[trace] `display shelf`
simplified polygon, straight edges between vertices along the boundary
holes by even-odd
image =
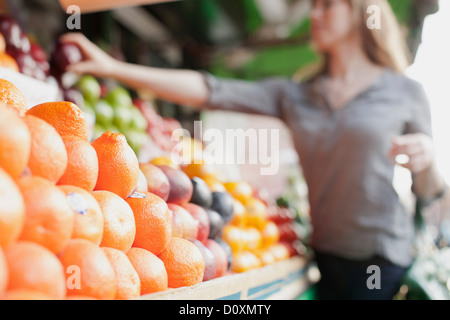
[[[242,273],[229,275],[192,286],[173,289],[163,292],[146,295],[140,297],[141,300],[291,300],[296,299],[306,291],[313,284],[318,280],[318,272],[315,266],[307,258],[298,256],[266,266]]]

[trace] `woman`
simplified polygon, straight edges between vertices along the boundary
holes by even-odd
[[[308,187],[313,231],[311,246],[315,249],[318,265],[322,276],[319,286],[319,297],[325,299],[392,299],[403,276],[411,262],[410,247],[413,234],[412,219],[400,202],[392,184],[396,155],[405,154],[410,160],[402,165],[410,170],[413,176],[413,190],[420,198],[430,198],[440,193],[445,183],[436,170],[431,134],[430,113],[428,102],[422,87],[402,74],[407,65],[399,29],[387,0],[314,0],[311,14],[313,43],[325,61],[323,69],[313,78],[299,84],[283,79],[266,79],[256,83],[241,81],[219,79],[211,75],[189,70],[166,70],[123,63],[112,59],[80,34],[65,34],[63,41],[78,43],[87,60],[70,67],[74,72],[114,78],[131,87],[151,89],[159,98],[200,109],[223,109],[269,115],[281,118],[291,130]],[[381,10],[381,29],[369,29],[366,25],[367,7],[375,3]],[[372,277],[371,265],[379,267],[380,287]]]

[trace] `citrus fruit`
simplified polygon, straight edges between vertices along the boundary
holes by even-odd
[[[229,193],[236,199],[242,202],[245,202],[245,200],[253,196],[253,189],[250,184],[244,181],[237,181],[235,182],[230,182],[224,183],[224,186]]]
[[[227,242],[233,252],[238,252],[244,250],[246,246],[246,240],[245,235],[243,229],[240,228],[233,225],[227,225],[223,228],[222,239],[226,242]]]
[[[280,235],[278,227],[273,221],[267,221],[261,231],[263,244],[264,247],[268,247],[278,242],[280,238]]]
[[[186,165],[182,167],[182,169],[188,176],[191,179],[195,177],[202,178],[208,175],[211,175],[215,173],[215,171],[213,167],[205,162],[201,162],[203,163],[191,163]]]
[[[67,295],[77,295],[88,296],[103,300],[110,300],[114,299],[116,292],[116,278],[114,270],[108,258],[102,249],[86,239],[71,239],[66,247],[59,257],[66,271],[67,291]]]
[[[46,294],[38,291],[36,290],[24,289],[14,289],[16,290],[11,290],[7,292],[6,293],[2,298],[4,300],[22,300],[20,301],[29,300],[54,300],[53,298]]]
[[[260,260],[255,254],[248,251],[242,251],[235,253],[233,256],[233,261],[231,265],[231,271],[234,272],[239,273],[255,269],[262,266],[262,264]]]
[[[245,209],[244,205],[238,200],[236,198],[234,201],[234,212],[232,220],[229,222],[233,225],[240,227],[246,227],[247,225]]]
[[[94,190],[106,190],[115,193],[125,199],[134,191],[137,185],[139,177],[139,163],[135,153],[127,143],[125,136],[119,133],[113,133],[108,131],[104,133],[91,144],[97,152],[99,166],[99,170],[97,182]]]
[[[255,198],[248,198],[245,203],[246,215],[247,225],[258,229],[262,228],[267,220],[267,208],[265,204],[261,201]]]
[[[287,247],[284,245],[280,243],[276,243],[276,244],[270,246],[267,250],[270,251],[273,255],[276,261],[287,259],[290,257],[290,253]]]
[[[0,166],[14,178],[18,177],[24,170],[28,162],[31,146],[31,136],[28,127],[18,114],[18,113],[3,105],[0,105],[0,127],[2,128],[0,131]]]
[[[126,201],[114,193],[107,191],[94,191],[92,194],[97,201],[103,214],[104,226],[103,235],[100,246],[114,248],[122,251],[126,253],[131,247],[134,241],[136,233],[136,227],[134,215],[132,209]]]
[[[23,195],[26,209],[25,222],[19,239],[37,242],[54,253],[58,254],[67,244],[72,235],[75,217],[73,211],[68,202],[64,192],[47,180],[39,177],[30,176],[22,178],[18,181],[18,185]]]
[[[149,163],[155,165],[159,166],[160,165],[164,165],[169,166],[175,169],[180,169],[179,165],[173,161],[169,157],[161,156],[162,157],[157,157],[152,159]]]
[[[172,226],[171,215],[167,205],[162,199],[155,195],[150,193],[141,193],[135,192],[134,194],[125,200],[130,206],[133,211],[135,219],[136,231],[133,247],[137,247],[145,249],[157,255],[163,251],[169,242],[172,234]]]
[[[73,136],[65,136],[62,137],[68,156],[68,162],[67,167],[64,173],[57,183],[60,185],[71,185],[79,187],[91,192],[94,188],[96,184],[98,176],[98,160],[96,151],[86,140]]]
[[[74,239],[85,239],[90,241],[97,245],[99,245],[102,240],[104,227],[104,220],[102,211],[97,201],[92,194],[81,188],[74,186],[64,185],[59,187],[65,194],[68,202],[73,211],[75,219],[74,220],[74,226],[71,238]]]
[[[168,277],[168,286],[171,288],[176,288],[186,286],[190,286],[201,282],[204,276],[205,264],[202,254],[198,248],[191,242],[185,239],[172,237],[166,248],[158,257],[163,261]]]
[[[6,247],[18,238],[23,227],[25,216],[25,204],[21,193],[18,187],[11,177],[2,169],[0,167],[0,247]]]
[[[224,186],[216,176],[208,174],[202,178],[209,187],[212,192],[222,192],[226,191],[225,187]]]
[[[8,290],[22,289],[33,290],[43,293],[54,299],[64,299],[66,291],[65,271],[62,265],[56,256],[47,249],[36,243],[25,241],[17,241],[9,246],[5,251],[5,254],[9,272]]]
[[[49,102],[37,105],[28,110],[27,114],[38,117],[46,121],[56,129],[61,136],[76,136],[87,141],[89,134],[88,125],[83,111],[76,105],[70,102],[63,101],[61,102]]]
[[[141,290],[140,294],[143,295],[167,290],[168,286],[168,276],[163,262],[155,255],[149,251],[141,248],[137,248],[133,247],[128,251],[127,256],[140,277]]]
[[[5,68],[13,70],[17,72],[20,72],[20,70],[18,65],[15,59],[8,54],[4,52],[0,52],[0,66]]]
[[[140,295],[141,289],[141,285],[139,276],[137,272],[134,268],[129,259],[125,253],[119,250],[105,247],[101,249],[105,252],[115,272],[116,280],[116,284],[117,288],[115,298],[117,300],[124,300],[138,298]]]
[[[4,79],[0,79],[0,102],[18,109],[21,114],[23,114],[28,110],[26,99],[22,93],[13,83],[9,81]]]
[[[254,252],[262,247],[263,239],[260,231],[257,229],[253,227],[248,227],[244,229],[243,228],[246,249],[252,252]]]
[[[270,250],[262,249],[257,251],[254,253],[258,256],[263,266],[268,265],[273,263],[276,262],[275,256],[274,255]]]
[[[6,259],[3,252],[3,250],[0,246],[0,298],[2,297],[7,287],[8,280],[9,276],[7,264]]]
[[[33,175],[42,177],[50,181],[54,182],[58,181],[65,171],[67,167],[68,159],[67,152],[61,137],[53,127],[41,119],[36,117],[27,115],[23,118],[27,125],[31,135],[31,150],[28,162],[28,166]]]

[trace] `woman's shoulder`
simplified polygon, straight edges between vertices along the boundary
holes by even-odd
[[[393,89],[414,94],[421,93],[424,91],[423,86],[420,82],[412,78],[405,73],[401,73],[387,68],[386,72],[387,76],[386,77],[387,85]]]

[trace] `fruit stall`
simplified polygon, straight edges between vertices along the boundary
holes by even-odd
[[[129,88],[114,80],[72,73],[69,67],[84,60],[83,53],[77,45],[59,41],[59,36],[68,31],[68,19],[75,18],[71,12],[66,12],[65,1],[0,1],[0,179],[0,299],[95,299],[190,300],[224,299],[228,300],[301,299],[320,277],[312,261],[313,254],[307,245],[310,232],[306,189],[291,140],[284,127],[277,120],[216,112],[197,113],[185,107],[158,100],[151,92]],[[81,31],[116,58],[136,63],[171,68],[185,67],[206,70],[217,75],[250,79],[291,72],[316,61],[305,35],[309,26],[304,1],[295,2],[293,14],[287,24],[283,24],[252,0],[246,0],[234,5],[227,1],[185,1],[157,4],[137,0],[133,7],[107,8],[107,1],[79,1],[81,8],[87,11],[80,16]],[[276,175],[264,177],[259,174],[261,167],[249,165],[216,165],[208,162],[208,151],[203,142],[186,134],[181,141],[173,138],[175,132],[194,132],[193,123],[201,119],[206,128],[273,128],[281,130],[280,172]],[[178,156],[190,161],[176,162],[173,155],[176,148]],[[407,6],[397,8],[399,12],[407,12]]]

